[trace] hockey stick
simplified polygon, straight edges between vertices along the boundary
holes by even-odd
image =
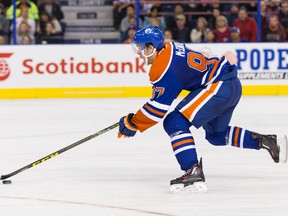
[[[49,159],[53,158],[64,152],[77,146],[94,138],[115,128],[120,124],[116,123],[112,125],[95,133],[80,140],[65,147],[46,156],[27,165],[15,171],[5,175],[1,175],[0,180],[4,180],[6,179],[22,172],[37,165],[46,161]]]

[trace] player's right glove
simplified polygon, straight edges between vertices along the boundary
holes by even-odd
[[[135,114],[131,113],[126,116],[124,116],[120,119],[119,124],[118,138],[122,138],[120,137],[124,136],[124,138],[129,137],[127,138],[132,137],[136,134],[137,130],[137,126],[131,121],[134,115]]]

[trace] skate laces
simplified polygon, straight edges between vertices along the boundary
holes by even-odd
[[[194,166],[186,171],[185,172],[182,176],[177,179],[186,179],[184,178],[191,175],[193,171],[193,169],[197,168],[198,165],[194,165]]]
[[[191,175],[192,171],[192,168],[188,169],[181,177],[182,178],[183,177],[187,177],[185,176]]]

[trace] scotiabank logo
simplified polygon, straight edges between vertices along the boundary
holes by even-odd
[[[133,72],[137,73],[141,72],[145,73],[145,67],[144,69],[145,64],[139,58],[135,58],[135,62],[122,62],[114,61],[106,62],[98,61],[94,58],[89,59],[85,62],[76,60],[72,57],[68,59],[59,59],[58,61],[48,62],[38,62],[33,59],[25,59],[23,62],[23,68],[24,66],[23,74],[27,75],[35,73],[38,74],[46,74],[50,75],[57,74],[89,74],[87,73],[99,74],[105,72],[112,74],[127,73],[133,73]]]
[[[14,53],[0,53],[0,81],[6,80],[9,77],[10,73],[10,69],[8,64],[6,60],[7,58],[11,58],[9,57]]]

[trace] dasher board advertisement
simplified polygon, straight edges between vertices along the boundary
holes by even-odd
[[[112,44],[108,45],[34,45],[1,46],[0,53],[0,98],[45,97],[65,97],[65,94],[71,97],[86,97],[87,95],[94,97],[101,95],[99,92],[105,93],[100,97],[127,96],[149,96],[151,88],[148,75],[149,67],[133,53],[132,46],[124,44]],[[225,55],[230,62],[237,65],[239,73],[239,77],[243,83],[245,95],[245,86],[254,87],[258,89],[251,89],[249,95],[260,89],[264,93],[273,94],[288,94],[288,47],[287,43],[217,43],[213,44],[201,43],[195,44],[185,44],[190,48],[198,51],[208,56],[221,56]],[[26,91],[25,96],[21,95]],[[109,94],[112,92],[116,94]]]

